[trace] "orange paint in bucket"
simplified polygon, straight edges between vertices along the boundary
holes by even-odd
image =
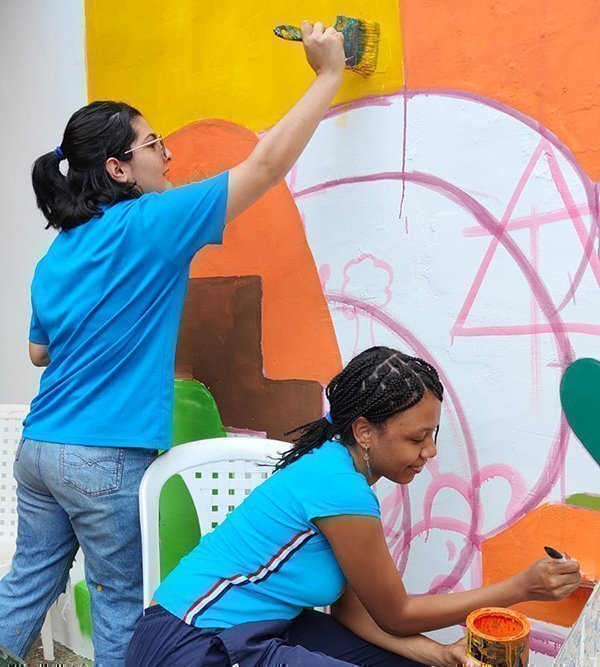
[[[527,667],[529,657],[529,640],[530,624],[526,617],[519,613],[510,609],[493,607],[474,610],[466,619],[467,635],[467,651],[472,658],[489,667]]]

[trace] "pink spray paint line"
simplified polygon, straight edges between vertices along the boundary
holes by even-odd
[[[496,110],[515,119],[543,137],[555,148],[560,151],[563,156],[578,175],[585,188],[590,210],[597,225],[600,208],[600,184],[593,184],[568,146],[537,120],[513,108],[494,99],[475,93],[451,89],[419,89],[409,90],[405,88],[400,92],[394,93],[389,95],[366,97],[354,102],[334,107],[326,114],[324,118],[330,118],[354,108],[377,107],[390,107],[399,96],[410,99],[422,96],[447,97],[453,99],[470,101]]]
[[[405,107],[403,131],[406,131],[408,109],[407,102],[414,97],[435,95],[441,97],[471,101],[497,110],[517,120],[542,136],[547,142],[558,150],[572,167],[579,177],[584,186],[588,201],[588,209],[592,216],[592,223],[596,234],[600,237],[600,223],[599,219],[600,199],[600,184],[593,184],[567,145],[535,119],[528,116],[496,100],[474,93],[449,89],[409,90],[405,87],[401,93],[396,93],[391,95],[367,97],[351,103],[335,107],[326,114],[326,119],[355,108],[362,108],[391,106],[397,97],[402,97]],[[577,287],[585,271],[587,263],[583,259],[574,278],[575,288]],[[499,331],[482,329],[478,332],[473,330],[473,335],[496,335]],[[570,291],[556,309],[560,311],[568,303],[574,291]],[[403,188],[405,185],[405,163],[404,160],[401,169]],[[291,193],[295,196],[299,194],[293,189]],[[406,151],[406,138],[403,150]],[[304,193],[312,188],[307,188]],[[589,235],[594,236],[594,231]]]
[[[539,339],[537,335],[530,336],[531,352],[532,395],[533,407],[539,402],[540,389],[540,368]],[[531,214],[533,224],[530,229],[530,244],[531,246],[530,259],[533,269],[539,274],[539,246],[538,242],[539,232],[539,223],[536,219],[536,212],[535,207],[532,207]],[[538,315],[538,309],[536,299],[532,293],[530,296],[530,317],[533,330],[537,333]]]
[[[436,476],[434,480],[428,487],[423,500],[423,521],[425,526],[430,526],[432,522],[432,515],[433,505],[436,498],[440,491],[445,490],[451,490],[457,492],[466,502],[471,509],[473,505],[473,487],[470,481],[462,478],[458,475],[453,473],[444,473]]]
[[[396,98],[402,97],[404,105],[410,99],[422,96],[429,96],[448,97],[452,99],[467,100],[495,109],[506,115],[510,116],[528,127],[544,138],[549,145],[560,151],[564,158],[568,162],[579,177],[584,187],[588,202],[588,209],[592,216],[592,225],[594,229],[590,236],[600,235],[599,211],[600,207],[600,185],[592,183],[568,146],[555,135],[536,120],[496,100],[474,93],[450,89],[408,90],[404,88],[402,92],[384,96],[376,96],[369,98],[364,98],[354,103],[339,108],[333,108],[325,117],[332,117],[351,108],[390,106]],[[573,281],[577,287],[587,266],[583,259]],[[478,332],[473,330],[473,335],[496,335],[499,331],[494,329],[490,330],[484,329]],[[571,294],[567,294],[557,308],[559,312],[571,298]],[[400,179],[404,183],[405,167],[403,165]],[[403,117],[407,120],[407,112]],[[304,192],[312,189],[308,187]]]
[[[570,286],[570,294],[574,305],[576,305],[576,288],[572,277],[570,273],[568,273],[568,275]]]
[[[500,463],[494,463],[486,466],[477,471],[470,481],[465,480],[457,475],[452,473],[437,474],[428,487],[423,500],[423,519],[425,526],[430,525],[432,521],[433,504],[440,491],[450,489],[460,494],[470,507],[473,503],[472,486],[480,488],[484,484],[497,478],[504,479],[510,486],[510,498],[505,509],[505,522],[509,523],[521,515],[521,501],[527,494],[527,487],[520,473],[512,466]],[[495,533],[495,530],[480,536],[480,541],[486,539]],[[438,516],[436,520],[442,518]]]
[[[362,254],[346,263],[343,269],[343,281],[341,291],[345,296],[348,292],[352,282],[351,272],[352,268],[365,263],[371,263],[375,270],[380,270],[387,274],[387,281],[383,290],[384,297],[383,301],[380,305],[385,306],[389,303],[392,297],[391,287],[394,277],[394,272],[392,266],[387,262],[370,253],[362,253]],[[341,310],[346,318],[355,320],[356,325],[355,336],[355,341],[352,356],[357,355],[360,342],[360,319],[353,309],[345,308]],[[373,326],[373,320],[370,321],[370,336],[372,344],[375,345],[375,338]]]
[[[544,144],[541,140],[536,147],[522,174],[510,199],[500,222],[499,234],[492,238],[479,268],[469,290],[451,331],[453,336],[458,335],[464,327],[466,320],[490,266],[493,257],[500,243],[500,238],[504,237],[508,223],[516,205],[539,159],[543,153]]]
[[[298,193],[298,198],[323,192],[331,188],[358,183],[386,180],[399,180],[404,177],[408,181],[431,189],[443,195],[465,209],[501,243],[509,253],[523,274],[538,302],[540,308],[549,325],[548,333],[552,333],[556,341],[560,360],[566,367],[574,358],[574,353],[568,339],[566,326],[560,317],[553,301],[544,283],[534,270],[530,263],[512,237],[505,234],[499,221],[479,202],[458,187],[438,177],[418,172],[411,172],[403,175],[398,172],[382,172],[373,174],[336,179],[310,187]],[[523,333],[530,333],[530,325],[515,325],[525,327]],[[589,329],[588,325],[575,325],[583,331]],[[512,331],[508,330],[505,335],[511,335]],[[499,326],[498,333],[503,330]]]
[[[526,497],[527,493],[527,488],[524,480],[518,470],[508,464],[496,463],[485,466],[478,471],[478,483],[482,485],[496,478],[501,478],[507,481],[510,487],[511,495],[505,511],[505,523],[509,523],[513,521],[522,514],[521,505],[522,499]],[[497,531],[493,531],[483,536],[485,540]]]
[[[564,208],[542,213],[537,213],[533,219],[530,215],[518,218],[514,218],[506,225],[506,231],[511,232],[531,228],[532,225],[539,226],[571,220],[571,214]],[[477,226],[465,228],[463,231],[463,237],[470,238],[488,236],[489,232],[485,229]],[[589,206],[581,204],[576,207],[579,215],[586,215],[591,212]]]
[[[327,288],[327,285],[331,276],[331,266],[326,263],[320,266],[318,270],[319,279],[321,284],[322,289],[324,292]]]
[[[456,547],[452,541],[447,539],[446,543],[446,547],[448,552],[448,561],[450,561],[454,559],[456,555]]]
[[[454,334],[461,337],[504,336],[521,336],[526,335],[530,336],[550,334],[555,335],[555,326],[552,324],[545,324],[538,323],[534,326],[530,324],[506,325],[496,325],[473,327],[465,327]],[[567,322],[562,324],[561,328],[563,333],[568,333],[583,334],[595,336],[600,335],[600,325],[591,324],[583,322]]]
[[[370,261],[376,269],[382,269],[388,276],[387,285],[384,287],[385,299],[381,306],[386,306],[392,298],[391,286],[394,278],[394,274],[393,267],[387,262],[370,253],[362,253],[362,254],[346,263],[343,270],[343,275],[342,294],[346,295],[351,279],[349,272],[351,268],[365,262]]]
[[[572,221],[584,251],[585,256],[589,263],[599,286],[600,284],[600,259],[594,250],[595,233],[589,233],[578,211],[578,208],[574,200],[550,143],[544,140],[544,154],[550,169],[553,180],[566,208],[569,212]]]
[[[370,324],[370,335],[371,345],[375,347],[377,344],[375,333],[375,324],[374,320],[371,319]]]

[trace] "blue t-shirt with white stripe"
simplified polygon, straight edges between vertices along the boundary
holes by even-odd
[[[379,501],[362,474],[356,471],[351,455],[345,446],[335,441],[328,441],[270,477],[253,491],[214,531],[202,538],[198,546],[181,561],[155,592],[154,597],[159,604],[188,624],[201,628],[229,628],[245,622],[279,619],[294,619],[305,607],[324,606],[333,603],[343,592],[346,581],[328,541],[314,523],[314,519],[342,515],[363,515],[380,517]]]
[[[47,346],[51,361],[42,376],[38,394],[25,421],[24,438],[67,444],[165,449],[171,446],[174,361],[179,325],[192,257],[203,245],[221,243],[225,219],[228,178],[227,172],[213,178],[158,193],[151,193],[107,207],[103,214],[74,229],[60,232],[37,267],[31,287],[32,315],[29,340]]]

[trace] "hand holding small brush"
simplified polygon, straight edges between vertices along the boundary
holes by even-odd
[[[547,556],[533,563],[516,577],[522,578],[520,582],[523,587],[524,600],[549,601],[555,601],[563,599],[577,589],[581,581],[581,574],[578,561],[564,557],[560,560],[551,556]]]

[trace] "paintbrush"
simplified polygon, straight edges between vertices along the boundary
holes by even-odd
[[[380,34],[380,25],[376,22],[338,15],[333,27],[344,35],[344,48],[346,59],[346,68],[365,76],[369,76],[375,72],[377,63]],[[278,37],[290,41],[303,41],[300,28],[290,25],[279,25],[274,28],[274,32]]]
[[[555,562],[562,563],[566,562],[570,559],[566,555],[555,549],[549,546],[545,546],[544,549],[549,557],[553,559]],[[579,586],[586,588],[593,588],[598,581],[590,577],[584,573],[582,573],[582,577]]]

